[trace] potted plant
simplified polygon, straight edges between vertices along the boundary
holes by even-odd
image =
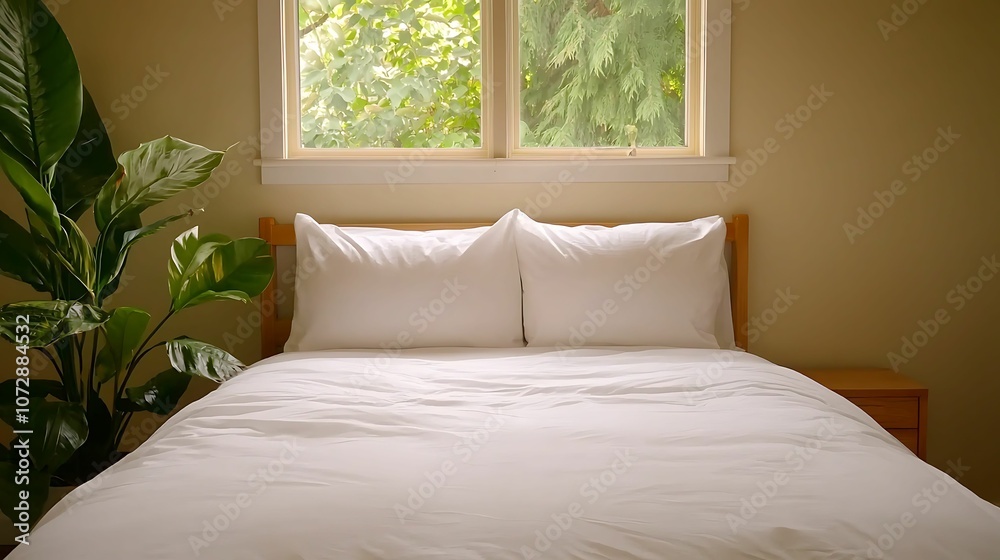
[[[168,290],[172,307],[153,327],[149,313],[133,307],[109,307],[109,297],[117,291],[130,251],[145,238],[192,214],[185,212],[144,223],[142,214],[149,208],[207,180],[225,154],[167,136],[144,144],[115,158],[102,119],[85,87],[68,38],[40,0],[0,0],[0,125],[0,167],[26,206],[26,226],[0,212],[0,274],[29,285],[48,297],[0,306],[0,336],[16,346],[15,378],[0,383],[0,418],[15,430],[31,430],[27,451],[16,436],[10,446],[0,446],[0,510],[16,523],[35,520],[51,486],[79,485],[116,461],[118,447],[134,413],[144,411],[162,415],[171,413],[194,375],[221,383],[245,367],[235,357],[217,347],[186,337],[157,341],[156,334],[170,317],[189,308],[217,300],[251,301],[270,281],[275,267],[265,242],[257,238],[229,239],[220,235],[200,235],[196,227],[175,238],[168,261]],[[143,359],[152,352],[165,352],[171,367],[141,384],[133,377]],[[32,379],[29,353],[51,362],[58,380]],[[97,228],[96,240],[87,237],[77,222],[89,211]],[[29,496],[29,512],[17,508],[26,491]]]

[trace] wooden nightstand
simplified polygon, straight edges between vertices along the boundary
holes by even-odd
[[[888,369],[860,369],[810,369],[798,370],[805,375],[846,398],[860,408],[922,459],[926,460],[927,442],[928,388],[901,374]]]

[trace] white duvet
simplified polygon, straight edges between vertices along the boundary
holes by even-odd
[[[562,351],[521,348],[502,350],[421,350],[386,353],[337,352],[288,354],[265,360],[177,414],[140,448],[97,479],[77,489],[49,513],[10,560],[178,560],[190,558],[237,560],[514,559],[903,559],[1000,559],[1000,511],[914,456],[852,404],[793,371],[741,352],[667,349],[585,349]]]

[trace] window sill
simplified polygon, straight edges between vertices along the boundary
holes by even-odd
[[[703,182],[727,182],[730,165],[737,161],[731,157],[626,158],[606,159],[568,158],[537,160],[528,159],[423,160],[415,159],[383,160],[360,160],[263,159],[254,161],[261,169],[262,185],[378,185],[459,184],[626,183]]]

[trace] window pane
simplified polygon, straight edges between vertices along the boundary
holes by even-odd
[[[521,90],[520,143],[521,147],[673,147],[685,145],[685,28],[686,8],[684,0],[521,0],[519,5]]]
[[[469,148],[481,146],[481,85],[480,2],[445,0],[299,0],[299,41],[301,108],[301,143],[304,148]]]

